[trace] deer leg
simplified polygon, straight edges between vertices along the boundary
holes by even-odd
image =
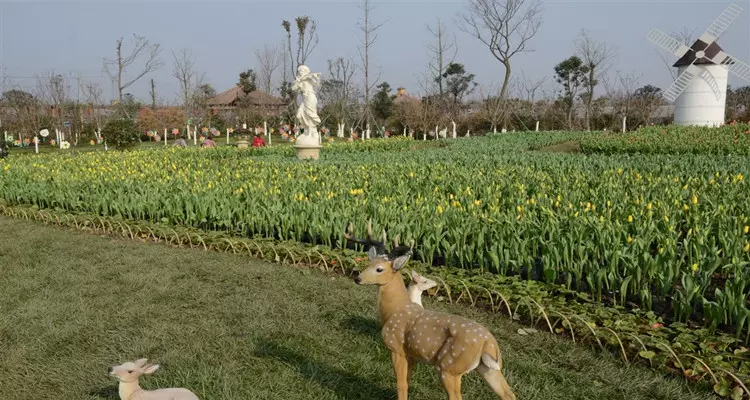
[[[501,371],[489,369],[481,363],[477,368],[477,370],[484,379],[501,400],[516,400],[516,396],[515,396]]]
[[[449,400],[462,400],[461,389],[461,383],[462,375],[454,375],[449,373],[445,371],[441,371],[441,381],[446,392]]]
[[[405,354],[392,353],[391,356],[397,385],[398,400],[407,400],[408,396],[409,361]]]
[[[408,382],[411,378],[413,371],[415,361],[407,357],[407,363],[408,361],[407,368],[407,380]]]

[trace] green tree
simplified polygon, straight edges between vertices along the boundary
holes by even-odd
[[[556,81],[563,86],[563,94],[561,99],[566,108],[567,123],[569,129],[573,129],[573,114],[576,98],[580,89],[586,85],[589,68],[578,56],[572,56],[561,62],[554,67]]]
[[[394,96],[390,93],[392,89],[387,82],[383,82],[376,86],[379,89],[376,93],[371,104],[372,110],[375,117],[383,121],[391,117],[393,113]]]
[[[477,86],[475,80],[475,74],[467,73],[463,64],[450,62],[446,68],[445,72],[441,75],[442,81],[445,87],[445,92],[450,98],[447,103],[451,119],[454,120],[459,114],[464,98],[473,92]]]
[[[2,94],[2,98],[0,98],[0,101],[4,102],[8,104],[17,105],[21,105],[32,104],[36,101],[35,97],[31,94],[27,92],[20,90],[14,89],[5,92]]]
[[[257,79],[256,74],[253,69],[248,69],[248,70],[239,74],[239,81],[238,85],[245,94],[246,95],[252,92],[257,90]]]
[[[135,123],[132,119],[126,118],[120,118],[109,121],[102,130],[102,135],[108,145],[120,150],[125,150],[135,147],[139,142],[139,133]]]

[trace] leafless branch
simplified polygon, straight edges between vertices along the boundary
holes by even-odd
[[[501,97],[506,98],[511,75],[511,58],[519,52],[529,52],[534,50],[528,48],[528,43],[536,34],[541,23],[541,0],[469,0],[468,11],[459,15],[458,20],[459,29],[474,37],[487,46],[494,57],[505,66],[505,76],[501,91]]]
[[[358,49],[362,63],[362,67],[364,75],[364,114],[363,118],[366,125],[370,121],[372,117],[369,106],[370,102],[370,92],[379,82],[381,75],[380,70],[373,80],[371,79],[370,68],[370,49],[377,39],[377,30],[381,28],[389,20],[379,23],[374,23],[371,18],[371,14],[374,8],[369,0],[364,0],[360,8],[363,12],[362,18],[358,24],[359,28],[362,33],[361,45]]]
[[[529,110],[530,114],[534,119],[538,119],[536,104],[537,100],[537,96],[546,82],[546,77],[536,80],[526,77],[523,71],[521,73],[521,78],[516,83],[517,90],[520,94],[518,97],[529,103]]]
[[[134,40],[133,47],[129,54],[124,54],[123,49],[123,38],[118,39],[115,45],[116,55],[114,59],[105,59],[104,64],[106,72],[117,84],[118,97],[121,103],[123,96],[123,91],[137,81],[146,75],[160,68],[163,64],[160,55],[161,48],[159,44],[151,44],[149,40],[144,37],[134,34]],[[128,68],[141,58],[145,60],[144,64],[132,78],[128,80],[125,76]]]
[[[455,34],[449,35],[445,24],[438,18],[435,29],[428,25],[427,29],[433,36],[436,41],[426,46],[430,55],[430,60],[428,67],[431,73],[432,80],[435,81],[438,87],[438,93],[442,95],[444,93],[443,86],[443,75],[448,65],[455,61],[458,50]]]
[[[632,114],[635,100],[635,93],[639,86],[642,74],[626,73],[617,70],[614,80],[604,79],[603,84],[605,88],[613,116],[617,116],[618,120]]]
[[[172,53],[174,63],[172,72],[172,76],[178,80],[180,91],[179,96],[186,111],[189,108],[198,84],[196,80],[195,58],[194,57],[189,49],[184,48],[178,53]]]
[[[274,73],[280,66],[283,60],[284,55],[278,45],[273,45],[265,44],[262,50],[258,49],[255,50],[255,54],[258,62],[258,71],[259,89],[263,92],[270,94],[273,92],[272,85]]]
[[[322,104],[328,109],[331,116],[339,124],[350,123],[354,112],[357,106],[357,101],[360,95],[354,82],[354,77],[358,66],[352,61],[340,57],[334,60],[328,59],[328,78],[323,81],[320,93],[320,99]]]
[[[490,84],[485,86],[481,86],[479,89],[482,105],[482,111],[486,119],[491,125],[490,129],[494,132],[497,132],[498,127],[506,120],[508,111],[507,105],[508,100],[501,97],[502,88],[498,85]]]
[[[7,70],[1,66],[0,67],[0,98],[5,91],[6,86],[8,83],[8,77]]]
[[[590,37],[588,33],[583,29],[576,40],[575,45],[576,53],[582,60],[589,70],[584,84],[585,88],[584,100],[585,110],[585,124],[586,130],[591,130],[591,120],[592,104],[594,96],[594,91],[599,82],[600,77],[604,75],[610,66],[610,62],[615,58],[615,49],[604,43]]]
[[[101,112],[101,108],[99,108],[105,104],[102,87],[92,82],[89,82],[84,84],[82,88],[85,101],[91,111],[91,117],[97,127],[97,131],[100,131],[104,125],[104,121],[105,119]]]
[[[298,31],[297,67],[305,63],[306,60],[317,45],[319,40],[316,31],[316,22],[307,16],[302,16],[295,19],[297,25]],[[309,30],[305,29],[309,26]],[[306,33],[308,37],[305,37]]]
[[[696,29],[691,30],[684,26],[681,31],[675,31],[670,33],[670,36],[687,46],[691,46],[695,40],[696,36]],[[674,58],[674,54],[668,53],[661,49],[655,49],[663,63],[668,70],[673,80],[677,78],[677,71],[672,66],[676,60]]]

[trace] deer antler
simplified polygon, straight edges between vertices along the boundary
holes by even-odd
[[[374,240],[372,236],[372,225],[371,220],[368,220],[367,225],[367,239],[359,239],[354,236],[354,225],[350,222],[348,226],[348,232],[345,233],[345,238],[350,241],[364,245],[368,246],[372,246],[376,248],[378,254],[386,254],[387,252],[384,242],[385,241],[385,229],[383,232],[383,236],[384,240],[383,242]]]

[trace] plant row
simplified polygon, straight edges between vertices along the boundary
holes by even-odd
[[[624,133],[614,132],[588,135],[581,140],[581,151],[590,154],[596,153],[609,154],[627,153],[654,154],[677,154],[750,155],[750,123],[738,123],[734,122],[717,128],[706,127],[662,126],[652,126],[640,129],[634,132]]]
[[[718,159],[708,157],[644,156],[580,157],[520,151],[537,142],[561,139],[553,134],[507,135],[499,138],[448,141],[449,146],[410,152],[413,141],[391,139],[352,144],[338,144],[322,151],[329,154],[317,163],[297,162],[292,155],[244,151],[236,149],[176,149],[15,158],[0,162],[0,197],[11,203],[180,226],[339,247],[343,244],[343,228],[350,220],[360,232],[369,218],[375,222],[375,228],[417,243],[417,258],[429,264],[442,265],[563,284],[568,289],[591,293],[598,301],[653,310],[683,322],[694,320],[710,329],[732,329],[740,338],[750,334],[746,300],[750,291],[750,209],[744,177],[749,165],[746,158]]]
[[[589,343],[615,352],[627,363],[637,363],[677,374],[692,382],[711,385],[719,396],[737,399],[748,393],[747,386],[750,369],[746,363],[750,352],[733,337],[723,334],[713,334],[705,329],[693,329],[682,323],[666,324],[652,312],[604,306],[582,293],[569,290],[565,287],[475,271],[435,267],[412,260],[407,268],[418,270],[439,282],[439,286],[427,294],[439,301],[459,302],[490,311],[570,339],[578,343]],[[159,223],[136,222],[119,218],[38,209],[32,206],[13,206],[0,201],[0,215],[38,221],[48,224],[114,235],[136,240],[150,240],[176,246],[242,254],[276,263],[316,268],[331,273],[339,273],[348,276],[364,267],[367,258],[362,252],[307,245],[292,241],[281,242],[259,237],[241,238],[224,232],[208,231]]]

